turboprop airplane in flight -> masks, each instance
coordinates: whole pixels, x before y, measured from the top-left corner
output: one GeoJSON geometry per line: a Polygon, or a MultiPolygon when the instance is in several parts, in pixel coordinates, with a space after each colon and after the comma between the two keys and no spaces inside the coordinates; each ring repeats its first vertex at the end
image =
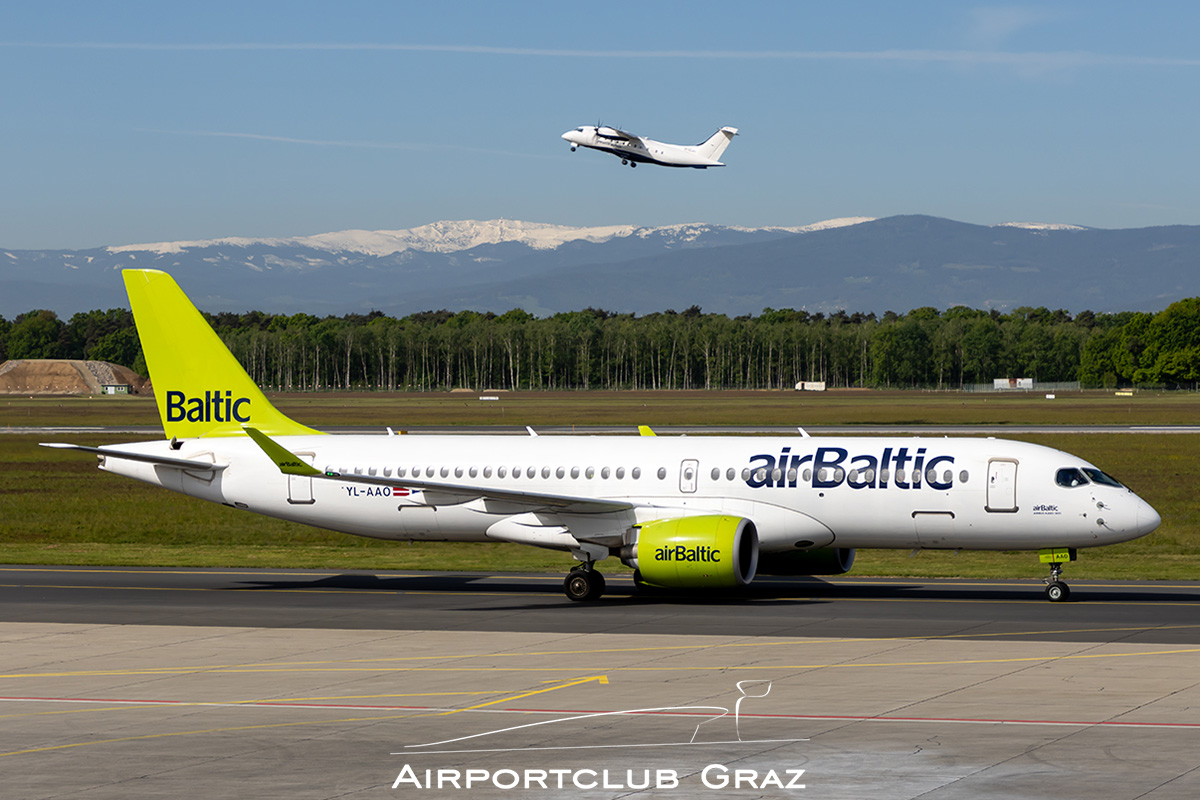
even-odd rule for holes
{"type": "Polygon", "coordinates": [[[649,138],[639,136],[608,126],[582,126],[561,135],[569,143],[572,152],[579,146],[611,153],[620,158],[622,163],[635,168],[639,162],[664,166],[702,169],[725,166],[719,159],[739,130],[724,126],[703,143],[689,146],[663,143],[649,138]]]}
{"type": "Polygon", "coordinates": [[[48,444],[98,454],[101,469],[227,506],[351,534],[390,540],[508,542],[558,550],[581,562],[563,581],[571,600],[597,600],[605,582],[594,563],[612,557],[633,568],[638,587],[691,590],[732,589],[750,584],[757,575],[842,574],[852,567],[856,548],[1035,550],[1050,567],[1045,593],[1051,601],[1065,600],[1070,592],[1060,573],[1079,549],[1128,541],[1155,530],[1161,519],[1151,506],[1096,466],[1069,453],[1033,444],[989,438],[837,437],[740,437],[433,435],[330,435],[302,426],[273,407],[172,278],[158,270],[126,270],[123,274],[166,435],[162,440],[96,447],[48,444]]]}

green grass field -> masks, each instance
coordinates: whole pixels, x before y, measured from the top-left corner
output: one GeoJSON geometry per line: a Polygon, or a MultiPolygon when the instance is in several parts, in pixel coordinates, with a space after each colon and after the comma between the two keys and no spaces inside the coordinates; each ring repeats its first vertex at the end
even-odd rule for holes
{"type": "MultiPolygon", "coordinates": [[[[380,570],[565,571],[572,559],[552,552],[513,545],[385,542],[321,531],[211,504],[100,472],[91,456],[35,446],[47,437],[97,445],[136,438],[79,434],[52,436],[14,433],[0,436],[0,563],[103,565],[301,567],[380,570]]],[[[1193,394],[1147,394],[1118,398],[1109,393],[1082,393],[1047,402],[1042,395],[986,396],[926,393],[836,392],[818,396],[779,392],[508,394],[497,403],[480,403],[474,394],[400,395],[285,395],[275,399],[282,410],[307,424],[323,425],[524,424],[538,425],[601,424],[934,424],[1200,424],[1200,396],[1193,394]]],[[[1066,577],[1200,579],[1200,506],[1194,497],[1200,484],[1200,440],[1191,435],[1131,434],[1057,434],[1012,436],[1074,452],[1120,478],[1159,510],[1164,525],[1148,537],[1118,546],[1081,551],[1080,561],[1067,567],[1066,577]]],[[[860,551],[853,574],[868,575],[1041,578],[1045,571],[1032,553],[1005,553],[860,551]]],[[[142,398],[6,398],[0,401],[0,430],[33,425],[158,425],[153,402],[142,398]]],[[[617,572],[625,569],[610,559],[603,567],[617,572]]]]}

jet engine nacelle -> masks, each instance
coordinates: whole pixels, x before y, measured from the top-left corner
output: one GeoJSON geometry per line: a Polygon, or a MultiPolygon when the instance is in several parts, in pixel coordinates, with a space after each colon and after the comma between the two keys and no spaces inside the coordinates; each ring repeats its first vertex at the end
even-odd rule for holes
{"type": "Polygon", "coordinates": [[[852,548],[818,548],[810,550],[777,552],[764,552],[760,554],[758,568],[760,573],[781,576],[835,575],[844,574],[850,570],[854,562],[856,550],[852,548]]]}
{"type": "Polygon", "coordinates": [[[660,520],[645,523],[635,528],[633,541],[622,550],[622,561],[638,571],[641,583],[664,588],[733,588],[749,584],[755,576],[759,555],[757,531],[752,521],[739,517],[719,515],[707,515],[660,520]]]}

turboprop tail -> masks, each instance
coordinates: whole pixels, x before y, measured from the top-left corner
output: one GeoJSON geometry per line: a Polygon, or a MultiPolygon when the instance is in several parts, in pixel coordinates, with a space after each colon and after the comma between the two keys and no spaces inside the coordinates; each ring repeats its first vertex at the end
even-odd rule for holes
{"type": "Polygon", "coordinates": [[[732,140],[733,136],[737,135],[739,129],[727,126],[720,129],[702,144],[697,147],[697,153],[703,157],[717,162],[732,140]]]}
{"type": "Polygon", "coordinates": [[[181,439],[201,437],[245,435],[244,426],[249,425],[272,436],[279,436],[320,433],[288,418],[272,405],[170,275],[160,270],[123,270],[123,277],[154,390],[156,402],[166,437],[181,439]]]}

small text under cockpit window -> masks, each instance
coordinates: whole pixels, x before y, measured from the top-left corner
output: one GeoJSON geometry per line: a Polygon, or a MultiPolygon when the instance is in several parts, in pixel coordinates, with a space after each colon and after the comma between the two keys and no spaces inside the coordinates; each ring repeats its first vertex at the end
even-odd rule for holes
{"type": "Polygon", "coordinates": [[[1062,468],[1057,471],[1056,476],[1056,481],[1057,485],[1068,488],[1078,487],[1087,484],[1088,480],[1080,470],[1076,468],[1062,468]]]}

